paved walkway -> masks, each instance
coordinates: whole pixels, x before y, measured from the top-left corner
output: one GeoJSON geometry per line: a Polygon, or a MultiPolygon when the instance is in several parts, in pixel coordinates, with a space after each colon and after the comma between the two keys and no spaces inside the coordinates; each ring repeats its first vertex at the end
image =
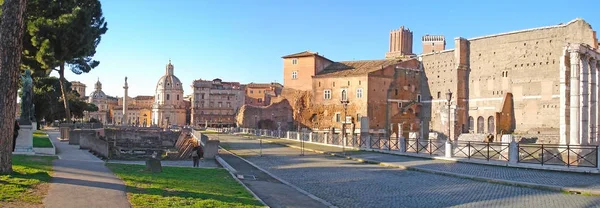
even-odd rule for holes
{"type": "MultiPolygon", "coordinates": [[[[496,166],[468,163],[412,157],[381,153],[376,152],[348,150],[346,148],[346,156],[350,158],[362,161],[396,167],[414,170],[448,175],[460,177],[499,183],[524,186],[561,191],[567,191],[587,193],[596,195],[600,195],[600,175],[596,174],[575,173],[541,170],[507,167],[496,166]]],[[[337,156],[343,156],[342,148],[309,143],[304,143],[305,148],[323,153],[333,154],[337,156]]],[[[300,147],[300,142],[286,139],[267,139],[263,140],[295,147],[300,147]]]]}
{"type": "Polygon", "coordinates": [[[102,207],[121,208],[130,207],[125,190],[125,184],[118,178],[105,166],[104,162],[85,150],[80,150],[78,146],[72,145],[68,145],[68,142],[62,142],[58,141],[59,132],[55,131],[49,131],[48,133],[56,148],[59,159],[54,161],[54,174],[50,184],[49,192],[44,201],[45,207],[52,208],[67,208],[71,207],[75,208],[84,207],[102,207]]]}
{"type": "Polygon", "coordinates": [[[572,195],[549,191],[513,186],[509,186],[421,172],[384,167],[379,165],[362,163],[337,157],[333,157],[309,151],[305,152],[305,156],[299,156],[300,150],[282,145],[262,142],[262,156],[259,156],[261,148],[257,140],[230,135],[210,135],[210,137],[219,137],[222,146],[231,149],[236,155],[241,155],[247,160],[268,171],[278,177],[338,207],[478,207],[600,207],[600,197],[572,195]]]}

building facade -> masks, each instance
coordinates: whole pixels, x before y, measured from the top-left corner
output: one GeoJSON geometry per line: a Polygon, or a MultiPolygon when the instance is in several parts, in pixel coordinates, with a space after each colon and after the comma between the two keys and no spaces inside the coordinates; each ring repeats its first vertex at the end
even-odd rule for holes
{"type": "Polygon", "coordinates": [[[160,127],[181,126],[186,125],[186,109],[183,94],[183,87],[181,82],[174,74],[174,67],[169,60],[169,62],[166,66],[165,75],[161,77],[157,83],[154,100],[152,107],[152,123],[160,127]]]}
{"type": "Polygon", "coordinates": [[[455,48],[419,55],[424,73],[422,83],[424,108],[422,118],[425,122],[423,127],[432,132],[447,132],[446,127],[451,126],[450,138],[458,139],[460,134],[491,134],[496,135],[510,133],[526,135],[536,135],[546,143],[579,144],[596,143],[599,136],[597,97],[598,95],[597,74],[598,43],[596,33],[588,23],[581,19],[576,19],[565,24],[503,33],[468,39],[459,37],[455,39],[455,48]],[[440,95],[450,90],[454,95],[449,109],[446,100],[440,95]],[[451,116],[447,116],[448,109],[451,116]]]}
{"type": "Polygon", "coordinates": [[[86,85],[78,81],[71,81],[71,88],[72,90],[77,92],[80,96],[80,98],[84,98],[86,95],[86,85]]]}
{"type": "Polygon", "coordinates": [[[245,104],[249,105],[258,106],[267,106],[271,104],[271,99],[280,95],[284,85],[277,83],[249,83],[242,88],[245,92],[245,104]]]}
{"type": "Polygon", "coordinates": [[[192,105],[191,116],[191,121],[194,126],[199,127],[209,126],[210,127],[231,127],[235,126],[235,117],[238,111],[245,101],[245,94],[239,82],[224,82],[220,79],[211,80],[195,80],[192,85],[193,93],[191,104],[192,105]]]}

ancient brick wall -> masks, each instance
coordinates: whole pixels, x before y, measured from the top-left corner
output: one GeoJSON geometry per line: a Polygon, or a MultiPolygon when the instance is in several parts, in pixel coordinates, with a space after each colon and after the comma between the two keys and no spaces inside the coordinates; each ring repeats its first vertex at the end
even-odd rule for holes
{"type": "Polygon", "coordinates": [[[581,43],[593,45],[597,40],[590,25],[581,20],[576,20],[564,25],[540,28],[493,35],[465,40],[459,37],[455,40],[457,48],[437,53],[423,54],[421,58],[425,73],[423,77],[423,94],[430,99],[424,102],[423,118],[429,121],[429,131],[447,132],[447,110],[445,94],[449,88],[453,93],[453,109],[450,116],[456,116],[453,129],[456,133],[472,131],[486,133],[498,133],[500,129],[505,130],[513,128],[515,132],[525,132],[534,128],[543,133],[555,132],[559,127],[559,71],[559,59],[566,43],[581,43]],[[504,98],[507,93],[511,93],[514,104],[514,112],[512,120],[505,116],[501,119],[497,118],[503,113],[504,98]],[[483,122],[478,122],[479,118],[483,118],[483,122]],[[515,122],[509,125],[505,122],[515,122]]]}
{"type": "MultiPolygon", "coordinates": [[[[580,19],[564,26],[510,33],[486,37],[469,39],[469,58],[470,62],[469,85],[469,116],[475,118],[482,117],[487,118],[492,117],[501,110],[503,96],[510,91],[513,95],[516,125],[515,132],[524,132],[534,128],[540,128],[544,131],[553,131],[559,128],[559,109],[560,105],[559,78],[559,59],[566,43],[578,43],[593,44],[595,40],[591,27],[580,19]]],[[[489,128],[486,120],[484,128],[487,134],[489,128]]]]}

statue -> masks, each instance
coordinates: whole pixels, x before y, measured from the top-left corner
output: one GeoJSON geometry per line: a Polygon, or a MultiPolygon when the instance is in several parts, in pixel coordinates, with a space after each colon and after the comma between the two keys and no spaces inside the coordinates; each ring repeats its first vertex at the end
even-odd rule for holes
{"type": "Polygon", "coordinates": [[[34,118],[33,115],[34,110],[33,99],[33,92],[31,73],[29,69],[25,70],[25,75],[21,76],[22,86],[21,109],[20,125],[31,125],[34,118]]]}

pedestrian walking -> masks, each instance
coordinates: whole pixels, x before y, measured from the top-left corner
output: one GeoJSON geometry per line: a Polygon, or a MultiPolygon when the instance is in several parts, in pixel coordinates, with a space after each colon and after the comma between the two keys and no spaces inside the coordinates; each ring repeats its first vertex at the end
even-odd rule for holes
{"type": "Polygon", "coordinates": [[[15,123],[13,135],[13,152],[15,151],[16,145],[16,141],[18,137],[20,126],[17,120],[15,120],[15,123]]]}

